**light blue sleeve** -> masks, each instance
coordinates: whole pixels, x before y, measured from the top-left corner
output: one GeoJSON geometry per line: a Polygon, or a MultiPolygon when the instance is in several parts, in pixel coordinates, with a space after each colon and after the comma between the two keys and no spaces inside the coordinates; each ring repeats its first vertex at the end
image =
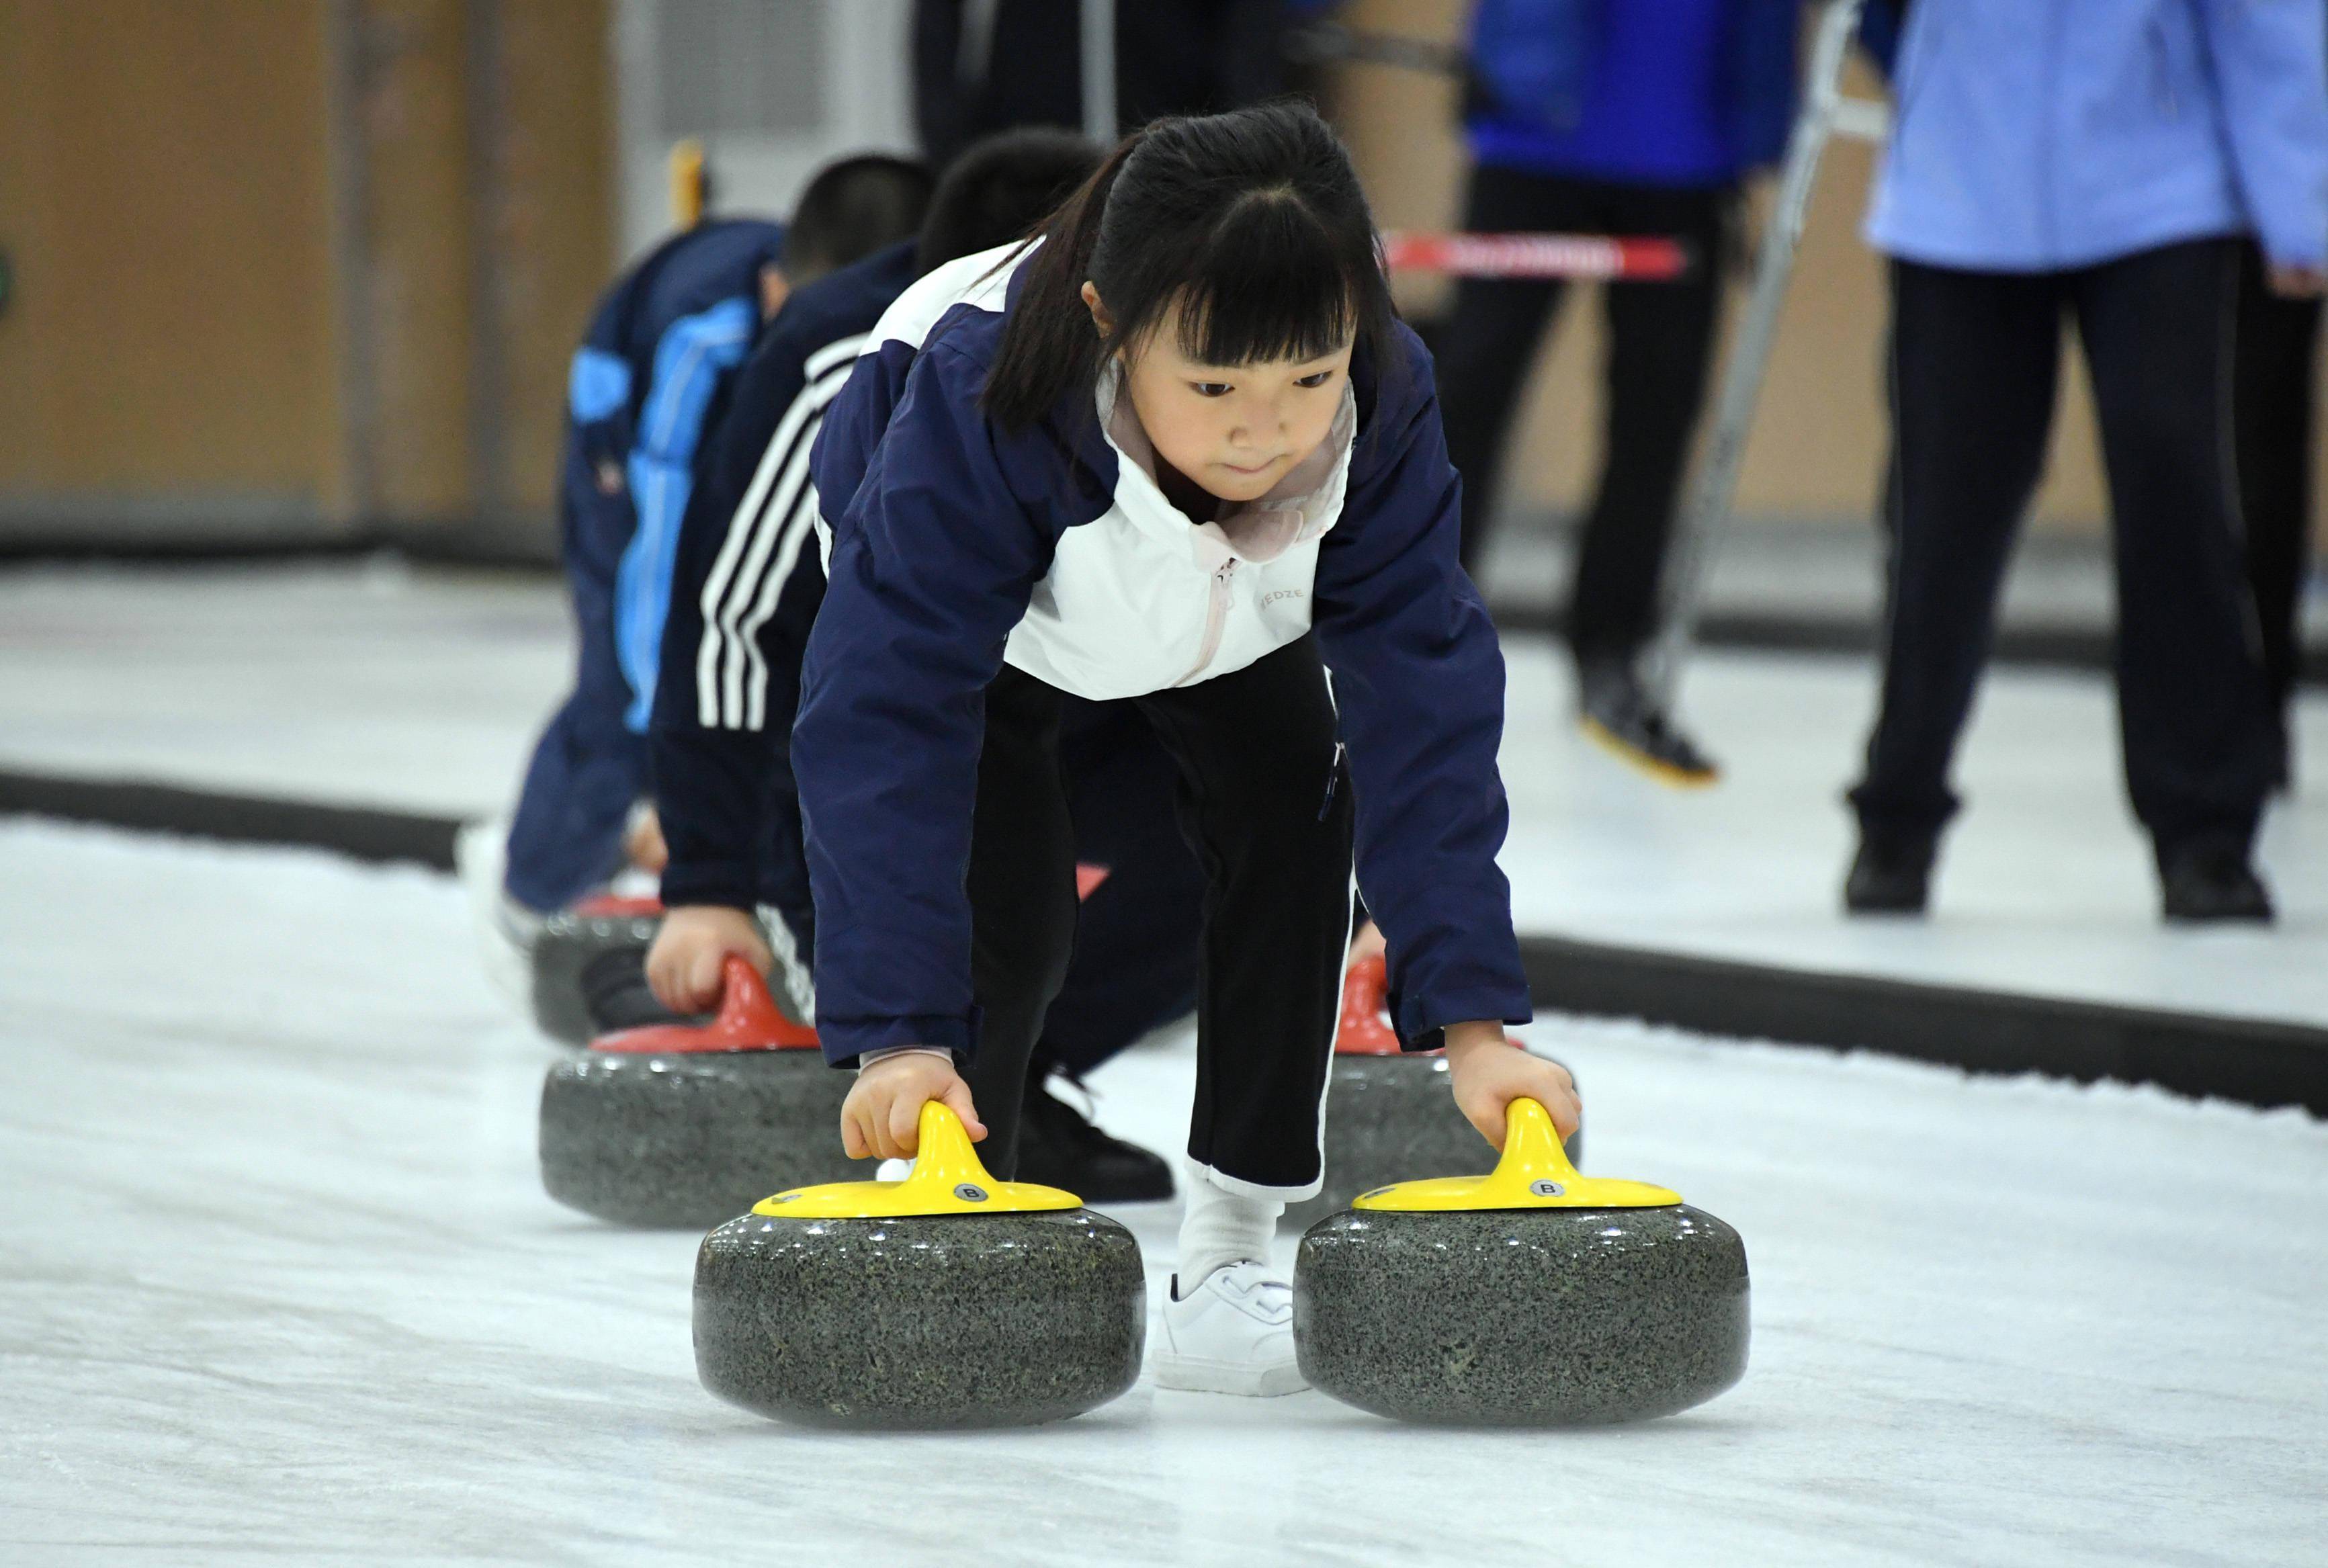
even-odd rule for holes
{"type": "Polygon", "coordinates": [[[618,662],[634,695],[624,722],[633,731],[644,734],[652,706],[676,552],[691,483],[691,465],[705,417],[721,375],[739,362],[749,346],[757,316],[756,301],[738,296],[671,324],[656,346],[652,380],[627,468],[638,526],[616,568],[615,628],[618,662]]]}
{"type": "Polygon", "coordinates": [[[584,347],[575,354],[569,372],[568,398],[570,416],[577,423],[590,424],[605,418],[629,400],[632,375],[628,365],[620,356],[595,347],[584,347]]]}
{"type": "Polygon", "coordinates": [[[2267,257],[2273,264],[2319,267],[2328,260],[2328,6],[2320,0],[2201,0],[2198,8],[2222,104],[2223,120],[2242,197],[2267,257]]]}

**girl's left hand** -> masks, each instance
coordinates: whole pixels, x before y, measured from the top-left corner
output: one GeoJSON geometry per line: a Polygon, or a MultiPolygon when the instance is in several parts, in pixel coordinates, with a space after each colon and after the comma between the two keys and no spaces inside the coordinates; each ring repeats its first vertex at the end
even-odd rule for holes
{"type": "Polygon", "coordinates": [[[1508,1040],[1499,1021],[1451,1024],[1445,1031],[1452,1091],[1460,1110],[1488,1141],[1500,1151],[1506,1137],[1507,1107],[1515,1098],[1532,1098],[1544,1105],[1563,1141],[1574,1133],[1582,1120],[1581,1102],[1569,1072],[1559,1064],[1535,1056],[1508,1040]]]}

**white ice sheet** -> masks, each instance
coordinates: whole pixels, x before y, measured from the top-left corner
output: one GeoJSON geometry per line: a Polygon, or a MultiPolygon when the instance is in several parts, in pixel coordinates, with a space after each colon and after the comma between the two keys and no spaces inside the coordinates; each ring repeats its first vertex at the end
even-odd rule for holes
{"type": "MultiPolygon", "coordinates": [[[[1729,769],[1720,789],[1682,793],[1649,784],[1576,737],[1565,658],[1544,637],[1511,636],[1505,770],[1514,812],[1505,860],[1523,930],[1771,965],[2328,1025],[2328,694],[2307,693],[2298,722],[2300,795],[2274,806],[2259,857],[2283,906],[2276,930],[2182,932],[2161,928],[2147,851],[2123,803],[2108,684],[2093,675],[1994,671],[1967,740],[1959,777],[1971,806],[1949,838],[1929,922],[1847,921],[1836,906],[1851,833],[1839,795],[1857,766],[1877,678],[1865,659],[1705,653],[1691,667],[1685,715],[1729,769]]],[[[540,726],[571,682],[570,615],[555,584],[536,578],[407,569],[385,561],[361,567],[37,570],[0,575],[0,765],[482,816],[507,808],[540,726]]]]}
{"type": "Polygon", "coordinates": [[[1944,842],[1928,919],[1846,918],[1839,892],[1855,834],[1842,793],[1856,775],[1878,686],[1868,662],[1831,656],[1704,654],[1690,668],[1684,713],[1727,771],[1719,788],[1685,792],[1651,785],[1575,734],[1567,659],[1544,639],[1506,639],[1508,682],[1503,774],[1512,802],[1512,828],[1503,857],[1521,930],[1818,972],[1855,974],[2116,1004],[2328,1025],[2328,694],[2306,693],[2296,718],[2298,795],[2272,803],[2257,859],[2280,905],[2276,926],[2189,930],[2163,925],[2150,850],[2123,799],[2113,692],[2091,673],[1992,671],[1961,751],[1956,782],[1967,806],[1944,842]]]}
{"type": "Polygon", "coordinates": [[[361,566],[50,568],[0,573],[0,766],[466,816],[504,810],[541,726],[573,681],[572,615],[558,587],[534,575],[414,570],[387,557],[361,566]]]}
{"type": "MultiPolygon", "coordinates": [[[[1632,1429],[1494,1436],[1406,1430],[1308,1394],[1256,1403],[1139,1389],[1086,1419],[1010,1436],[877,1438],[800,1434],[718,1404],[694,1382],[687,1327],[692,1237],[613,1232],[541,1197],[532,1164],[534,1096],[549,1054],[476,980],[460,896],[447,880],[290,853],[226,850],[0,822],[0,1562],[1280,1563],[2316,1564],[2328,1517],[2328,1126],[2153,1094],[1980,1080],[1906,1065],[1553,1020],[1540,1026],[1585,1085],[1596,1169],[1666,1180],[1743,1231],[1754,1267],[1756,1338],[1747,1381],[1698,1413],[1632,1429]]],[[[1181,1039],[1122,1057],[1098,1076],[1103,1120],[1159,1144],[1185,1124],[1189,1047],[1181,1039]]],[[[1170,1205],[1128,1212],[1159,1274],[1169,1263],[1170,1205]]]]}

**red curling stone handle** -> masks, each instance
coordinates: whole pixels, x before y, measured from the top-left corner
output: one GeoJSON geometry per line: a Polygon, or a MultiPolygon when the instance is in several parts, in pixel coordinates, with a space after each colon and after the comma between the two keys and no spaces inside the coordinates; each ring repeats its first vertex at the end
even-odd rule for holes
{"type": "Polygon", "coordinates": [[[591,1050],[615,1054],[688,1054],[815,1048],[819,1042],[814,1031],[786,1018],[775,1006],[761,975],[747,959],[731,953],[723,960],[721,1007],[709,1025],[652,1025],[608,1034],[592,1042],[591,1050]]]}
{"type": "Polygon", "coordinates": [[[1334,1049],[1338,1055],[1394,1056],[1402,1053],[1401,1044],[1388,1022],[1386,1013],[1387,976],[1385,957],[1377,954],[1357,961],[1346,974],[1334,1049]]]}

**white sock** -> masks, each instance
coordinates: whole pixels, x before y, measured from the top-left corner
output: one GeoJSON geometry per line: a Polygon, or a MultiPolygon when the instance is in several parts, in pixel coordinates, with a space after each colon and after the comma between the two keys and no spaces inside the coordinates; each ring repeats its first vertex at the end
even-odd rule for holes
{"type": "Polygon", "coordinates": [[[1286,1206],[1281,1201],[1234,1193],[1191,1171],[1186,1183],[1185,1213],[1179,1234],[1176,1299],[1184,1299],[1215,1271],[1244,1261],[1268,1262],[1276,1225],[1286,1206]]]}

